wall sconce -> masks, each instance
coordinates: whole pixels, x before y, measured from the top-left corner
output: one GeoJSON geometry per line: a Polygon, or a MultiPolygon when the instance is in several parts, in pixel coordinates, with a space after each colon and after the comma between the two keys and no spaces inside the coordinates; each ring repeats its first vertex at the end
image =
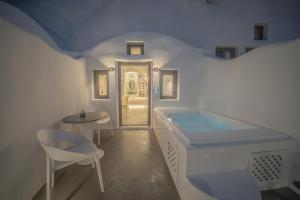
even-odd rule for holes
{"type": "Polygon", "coordinates": [[[156,72],[160,71],[160,68],[156,66],[155,67],[154,66],[152,70],[154,71],[152,72],[156,72]]]}
{"type": "Polygon", "coordinates": [[[111,66],[107,69],[110,71],[115,71],[115,68],[111,66]]]}

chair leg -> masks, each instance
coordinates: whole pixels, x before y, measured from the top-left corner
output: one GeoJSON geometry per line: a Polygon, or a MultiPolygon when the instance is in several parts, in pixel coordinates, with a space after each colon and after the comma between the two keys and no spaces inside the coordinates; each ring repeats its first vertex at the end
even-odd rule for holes
{"type": "Polygon", "coordinates": [[[46,186],[46,199],[48,200],[52,200],[52,169],[53,171],[52,166],[52,162],[47,154],[46,161],[46,177],[47,181],[46,186]]]}
{"type": "Polygon", "coordinates": [[[113,137],[114,133],[112,126],[112,123],[110,119],[110,124],[111,134],[113,137]]]}
{"type": "Polygon", "coordinates": [[[92,164],[91,162],[92,165],[92,168],[95,168],[95,162],[92,158],[91,160],[92,164]]]}
{"type": "Polygon", "coordinates": [[[100,163],[100,159],[97,157],[93,158],[95,159],[97,170],[99,179],[100,187],[101,191],[104,192],[103,175],[102,177],[102,175],[100,163]]]}
{"type": "Polygon", "coordinates": [[[51,175],[52,181],[52,189],[54,186],[55,179],[54,175],[55,177],[54,164],[54,160],[50,160],[53,162],[51,162],[52,166],[52,171],[51,175]]]}
{"type": "Polygon", "coordinates": [[[100,132],[100,128],[99,126],[97,130],[98,138],[98,145],[100,145],[100,134],[101,136],[100,132]]]}

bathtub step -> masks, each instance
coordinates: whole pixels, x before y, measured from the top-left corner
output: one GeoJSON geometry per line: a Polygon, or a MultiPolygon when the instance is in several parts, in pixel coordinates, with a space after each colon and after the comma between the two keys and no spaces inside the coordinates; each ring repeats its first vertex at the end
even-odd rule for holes
{"type": "Polygon", "coordinates": [[[188,177],[189,181],[197,188],[217,199],[222,200],[261,200],[260,192],[257,187],[255,179],[245,170],[233,170],[235,171],[217,172],[218,173],[201,174],[193,176],[188,177]]]}

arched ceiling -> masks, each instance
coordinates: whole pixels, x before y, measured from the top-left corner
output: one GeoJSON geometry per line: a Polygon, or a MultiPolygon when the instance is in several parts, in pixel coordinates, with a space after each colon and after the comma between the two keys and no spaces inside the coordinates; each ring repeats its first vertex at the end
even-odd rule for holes
{"type": "MultiPolygon", "coordinates": [[[[45,29],[58,44],[62,49],[70,51],[79,51],[86,50],[94,46],[102,40],[121,33],[137,31],[162,32],[172,33],[176,34],[179,30],[186,27],[184,23],[180,23],[181,19],[189,16],[183,16],[187,13],[183,9],[190,9],[186,0],[96,0],[8,0],[3,0],[23,11],[31,17],[45,29]]],[[[202,2],[196,4],[203,6],[206,1],[199,0],[202,2]]]]}
{"type": "MultiPolygon", "coordinates": [[[[206,0],[3,0],[16,7],[24,12],[31,17],[42,26],[62,50],[74,52],[80,52],[88,50],[92,48],[102,41],[113,36],[129,32],[141,31],[148,32],[158,32],[167,34],[199,47],[204,46],[206,40],[201,36],[211,34],[216,28],[210,25],[217,23],[223,26],[229,21],[234,25],[241,18],[247,20],[254,10],[260,14],[268,16],[273,15],[282,16],[284,12],[278,12],[278,9],[288,9],[289,5],[282,6],[272,9],[266,9],[274,0],[268,0],[244,1],[237,6],[238,0],[209,0],[214,4],[208,4],[206,0]],[[259,4],[252,2],[260,2],[259,4]]],[[[295,15],[299,18],[299,13],[295,15]]]]}

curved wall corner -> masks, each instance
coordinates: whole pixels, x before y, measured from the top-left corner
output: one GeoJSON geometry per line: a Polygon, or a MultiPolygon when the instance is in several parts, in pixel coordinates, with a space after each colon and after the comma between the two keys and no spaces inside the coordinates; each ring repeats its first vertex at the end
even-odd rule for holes
{"type": "Polygon", "coordinates": [[[46,42],[46,43],[52,47],[57,50],[60,50],[56,43],[42,27],[33,19],[25,13],[17,8],[9,4],[2,1],[0,1],[0,16],[5,19],[11,23],[28,32],[40,38],[46,42]]]}
{"type": "Polygon", "coordinates": [[[86,105],[86,68],[82,61],[76,60],[55,50],[39,38],[21,29],[0,17],[1,36],[0,41],[0,89],[1,93],[0,108],[1,112],[0,119],[0,157],[1,161],[0,170],[0,199],[32,199],[35,194],[45,182],[46,178],[45,169],[46,162],[44,153],[36,138],[37,131],[42,128],[55,127],[64,116],[74,113],[80,112],[82,108],[86,105]]]}
{"type": "Polygon", "coordinates": [[[300,145],[300,125],[299,121],[300,117],[300,92],[299,88],[300,84],[300,58],[299,54],[300,50],[300,39],[291,41],[267,45],[256,49],[238,58],[222,62],[209,58],[201,60],[204,75],[200,81],[198,91],[200,96],[199,107],[203,107],[209,110],[225,115],[284,132],[288,134],[295,139],[300,145]]]}

